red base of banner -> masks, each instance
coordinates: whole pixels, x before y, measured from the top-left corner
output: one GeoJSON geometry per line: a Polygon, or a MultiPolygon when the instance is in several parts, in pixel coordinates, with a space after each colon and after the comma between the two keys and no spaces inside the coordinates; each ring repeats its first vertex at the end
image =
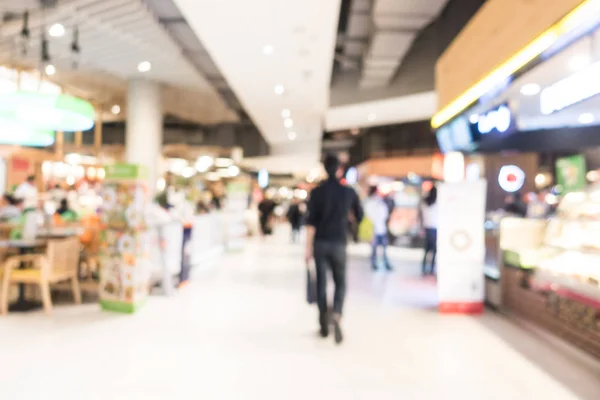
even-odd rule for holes
{"type": "Polygon", "coordinates": [[[443,302],[439,304],[439,312],[443,314],[481,314],[484,310],[484,306],[483,302],[443,302]]]}

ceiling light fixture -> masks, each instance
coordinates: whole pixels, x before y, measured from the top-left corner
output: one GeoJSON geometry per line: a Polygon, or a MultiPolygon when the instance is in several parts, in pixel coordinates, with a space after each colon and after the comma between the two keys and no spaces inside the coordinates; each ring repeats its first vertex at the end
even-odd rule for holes
{"type": "Polygon", "coordinates": [[[287,128],[292,128],[294,125],[294,123],[292,119],[290,118],[288,118],[284,120],[284,126],[287,128]]]}
{"type": "Polygon", "coordinates": [[[291,114],[291,111],[288,109],[283,109],[281,114],[282,118],[290,118],[291,114]]]}
{"type": "Polygon", "coordinates": [[[120,106],[115,104],[115,105],[112,106],[111,110],[112,114],[117,115],[121,112],[121,110],[120,106]]]}
{"type": "Polygon", "coordinates": [[[51,76],[55,74],[56,70],[55,66],[51,62],[51,58],[50,58],[48,41],[44,33],[42,33],[41,50],[41,59],[44,70],[44,72],[47,76],[51,76]]]}
{"type": "Polygon", "coordinates": [[[232,166],[228,167],[227,172],[228,170],[228,175],[231,177],[235,177],[239,175],[240,171],[240,168],[234,165],[235,166],[232,166]]]}
{"type": "Polygon", "coordinates": [[[73,34],[73,39],[71,43],[71,51],[73,58],[73,68],[76,69],[79,65],[79,57],[81,49],[80,50],[79,41],[79,30],[77,25],[74,29],[73,34]]]}
{"type": "Polygon", "coordinates": [[[368,121],[372,122],[376,120],[376,114],[372,113],[371,112],[368,116],[368,121]]]}
{"type": "Polygon", "coordinates": [[[48,32],[51,37],[63,37],[65,34],[65,26],[59,23],[55,23],[50,27],[48,32]]]}
{"type": "Polygon", "coordinates": [[[288,134],[288,138],[292,141],[294,141],[297,137],[297,136],[296,132],[289,132],[288,134]]]}
{"type": "Polygon", "coordinates": [[[590,124],[594,122],[595,121],[595,117],[594,114],[590,113],[582,113],[579,117],[578,119],[579,123],[584,124],[590,124]]]}
{"type": "Polygon", "coordinates": [[[144,61],[139,63],[137,68],[139,72],[145,73],[150,71],[152,67],[151,63],[148,61],[144,61]]]}
{"type": "Polygon", "coordinates": [[[28,51],[30,35],[29,22],[29,13],[27,10],[23,15],[23,25],[20,33],[21,51],[22,55],[27,55],[28,51]]]}
{"type": "Polygon", "coordinates": [[[214,163],[214,159],[212,157],[208,156],[202,156],[197,159],[195,166],[198,171],[199,172],[203,173],[207,171],[212,167],[214,163]]]}
{"type": "Polygon", "coordinates": [[[280,95],[282,95],[285,91],[284,85],[278,84],[274,87],[274,90],[275,94],[280,95]]]}
{"type": "Polygon", "coordinates": [[[184,168],[183,168],[181,172],[181,176],[187,179],[191,178],[192,177],[196,174],[196,170],[194,167],[188,166],[184,168]]]}
{"type": "Polygon", "coordinates": [[[534,96],[540,93],[541,89],[540,85],[535,83],[530,83],[523,85],[520,90],[520,93],[525,96],[534,96]]]}
{"type": "Polygon", "coordinates": [[[271,55],[274,51],[274,47],[272,45],[268,44],[263,47],[263,54],[267,55],[271,55]]]}
{"type": "Polygon", "coordinates": [[[52,64],[47,64],[44,70],[44,71],[47,76],[51,76],[55,75],[56,71],[56,69],[54,65],[52,64]]]}
{"type": "Polygon", "coordinates": [[[226,168],[233,165],[233,160],[229,158],[216,158],[218,159],[214,160],[214,165],[219,168],[226,168]]]}

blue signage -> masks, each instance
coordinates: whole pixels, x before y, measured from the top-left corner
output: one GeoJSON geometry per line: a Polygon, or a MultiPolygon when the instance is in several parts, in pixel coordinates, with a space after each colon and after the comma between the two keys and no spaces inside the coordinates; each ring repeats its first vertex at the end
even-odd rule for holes
{"type": "Polygon", "coordinates": [[[502,105],[494,109],[489,111],[481,115],[479,115],[475,124],[477,131],[482,135],[486,135],[492,133],[506,133],[513,125],[513,119],[511,111],[507,105],[502,105]]]}

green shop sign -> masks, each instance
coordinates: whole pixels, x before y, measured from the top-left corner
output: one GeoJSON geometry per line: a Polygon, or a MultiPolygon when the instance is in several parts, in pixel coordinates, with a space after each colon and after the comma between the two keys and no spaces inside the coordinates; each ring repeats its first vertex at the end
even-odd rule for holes
{"type": "Polygon", "coordinates": [[[17,92],[0,94],[0,120],[12,121],[31,128],[70,132],[90,130],[94,125],[95,113],[92,105],[88,102],[79,98],[66,95],[53,95],[34,92],[19,91],[17,92]]]}
{"type": "Polygon", "coordinates": [[[118,164],[108,165],[104,167],[105,171],[105,179],[110,180],[120,180],[139,179],[143,179],[147,177],[147,169],[141,165],[135,164],[127,164],[122,163],[118,164]]]}
{"type": "Polygon", "coordinates": [[[51,130],[38,129],[18,123],[14,121],[9,121],[0,119],[0,144],[5,144],[26,146],[41,147],[51,146],[55,141],[55,133],[51,130]]]}
{"type": "Polygon", "coordinates": [[[586,184],[586,165],[584,155],[576,155],[574,156],[566,157],[558,159],[556,163],[557,182],[561,189],[561,194],[567,194],[565,193],[580,191],[584,189],[586,184]]]}

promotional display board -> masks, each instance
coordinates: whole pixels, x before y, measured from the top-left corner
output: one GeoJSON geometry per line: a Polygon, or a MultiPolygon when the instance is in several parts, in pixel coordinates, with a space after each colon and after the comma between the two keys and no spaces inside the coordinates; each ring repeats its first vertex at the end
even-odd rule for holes
{"type": "Polygon", "coordinates": [[[127,313],[133,313],[142,305],[148,295],[149,277],[149,238],[144,213],[148,198],[148,191],[144,181],[146,173],[144,168],[138,165],[128,164],[116,164],[105,167],[106,175],[102,192],[103,204],[101,213],[104,226],[101,243],[101,265],[99,295],[102,309],[127,313]]]}
{"type": "Polygon", "coordinates": [[[556,163],[557,175],[557,182],[561,189],[561,194],[565,194],[571,192],[580,191],[584,189],[586,184],[586,165],[584,155],[576,155],[558,159],[556,163]]]}
{"type": "Polygon", "coordinates": [[[209,214],[199,215],[195,216],[193,221],[192,236],[190,246],[191,251],[190,258],[190,264],[195,267],[204,265],[209,261],[223,252],[225,243],[224,216],[221,212],[213,212],[209,214]]]}
{"type": "Polygon", "coordinates": [[[250,189],[250,185],[248,180],[241,178],[232,181],[227,184],[227,202],[224,214],[226,219],[227,241],[227,250],[234,251],[240,250],[244,247],[248,231],[245,220],[245,212],[248,208],[250,189]]]}
{"type": "Polygon", "coordinates": [[[485,254],[485,233],[484,229],[485,215],[486,181],[469,182],[465,181],[454,183],[442,183],[438,189],[438,230],[437,243],[438,249],[437,258],[439,310],[444,313],[479,313],[483,311],[484,291],[484,274],[483,270],[485,254]]]}

